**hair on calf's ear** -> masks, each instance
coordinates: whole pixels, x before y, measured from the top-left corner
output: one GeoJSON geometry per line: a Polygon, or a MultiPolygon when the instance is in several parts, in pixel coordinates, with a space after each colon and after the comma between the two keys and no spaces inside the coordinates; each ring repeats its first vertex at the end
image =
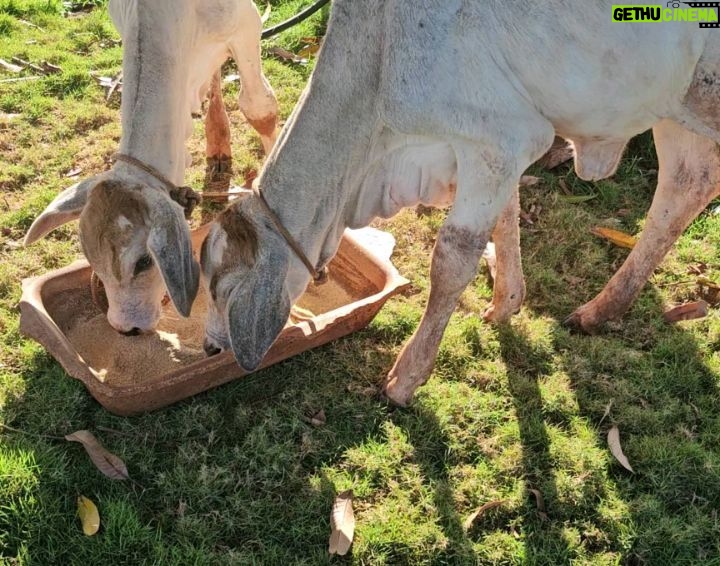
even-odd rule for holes
{"type": "Polygon", "coordinates": [[[278,249],[270,258],[264,258],[255,265],[232,291],[228,299],[226,312],[228,332],[233,353],[239,365],[247,372],[255,371],[285,325],[290,315],[291,304],[285,286],[285,281],[289,265],[287,253],[278,249]]]}
{"type": "Polygon", "coordinates": [[[171,201],[168,196],[151,189],[142,192],[148,200],[151,225],[147,245],[150,253],[159,268],[170,297],[178,312],[185,317],[190,317],[191,308],[198,291],[199,283],[199,266],[193,257],[190,231],[181,207],[171,201]]]}
{"type": "Polygon", "coordinates": [[[24,239],[24,246],[30,245],[56,228],[68,222],[78,219],[86,203],[89,192],[98,182],[97,177],[92,177],[73,185],[60,193],[35,220],[30,227],[24,239]]]}

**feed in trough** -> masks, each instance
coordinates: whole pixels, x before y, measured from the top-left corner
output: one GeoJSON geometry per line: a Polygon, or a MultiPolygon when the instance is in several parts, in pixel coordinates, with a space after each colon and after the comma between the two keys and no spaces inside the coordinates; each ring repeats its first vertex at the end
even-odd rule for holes
{"type": "MultiPolygon", "coordinates": [[[[89,291],[83,295],[72,289],[58,294],[53,301],[58,309],[64,310],[73,316],[57,317],[67,321],[67,327],[62,329],[70,341],[101,382],[116,386],[132,385],[160,379],[167,374],[206,357],[203,350],[204,326],[207,304],[205,291],[201,288],[189,318],[180,317],[170,302],[164,306],[157,332],[138,336],[125,336],[117,332],[108,324],[106,316],[94,305],[89,291]]],[[[343,282],[331,274],[330,280],[321,286],[310,285],[293,310],[289,324],[296,323],[353,302],[353,295],[351,291],[343,287],[343,282]]]]}

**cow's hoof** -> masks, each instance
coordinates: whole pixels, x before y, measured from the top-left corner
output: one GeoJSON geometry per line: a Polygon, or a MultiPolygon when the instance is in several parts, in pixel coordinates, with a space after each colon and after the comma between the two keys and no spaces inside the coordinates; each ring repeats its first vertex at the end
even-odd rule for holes
{"type": "Polygon", "coordinates": [[[508,323],[513,315],[519,313],[521,307],[502,307],[491,304],[483,313],[482,317],[485,322],[499,324],[508,323]]]}
{"type": "Polygon", "coordinates": [[[584,317],[580,309],[578,309],[569,316],[563,321],[563,326],[575,332],[590,335],[596,334],[599,328],[600,324],[594,323],[584,317]]]}
{"type": "Polygon", "coordinates": [[[406,408],[410,403],[413,397],[414,391],[408,391],[399,386],[397,377],[388,377],[381,389],[381,396],[391,404],[397,407],[406,408]]]}

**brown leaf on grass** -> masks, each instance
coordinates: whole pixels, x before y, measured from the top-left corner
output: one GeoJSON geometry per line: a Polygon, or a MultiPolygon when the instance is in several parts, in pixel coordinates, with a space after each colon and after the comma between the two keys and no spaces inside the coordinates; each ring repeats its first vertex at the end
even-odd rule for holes
{"type": "Polygon", "coordinates": [[[538,184],[542,180],[536,176],[526,175],[522,175],[518,184],[522,187],[533,186],[538,184]]]}
{"type": "Polygon", "coordinates": [[[607,439],[608,445],[612,454],[623,467],[629,471],[634,473],[634,471],[630,465],[628,459],[624,454],[621,447],[619,430],[617,426],[613,426],[608,433],[607,439]]]}
{"type": "Polygon", "coordinates": [[[574,152],[572,146],[567,141],[560,137],[556,136],[551,147],[545,155],[538,160],[537,164],[545,169],[550,170],[568,161],[573,158],[574,152]]]}
{"type": "Polygon", "coordinates": [[[317,43],[312,43],[306,45],[298,51],[298,56],[306,59],[316,55],[320,48],[320,45],[317,43]]]}
{"type": "Polygon", "coordinates": [[[56,65],[52,64],[47,61],[41,61],[40,66],[44,70],[46,74],[57,74],[62,73],[62,68],[56,65]]]}
{"type": "Polygon", "coordinates": [[[617,246],[629,249],[633,249],[637,242],[636,238],[621,231],[605,227],[596,226],[591,229],[591,232],[595,235],[605,239],[617,246]]]}
{"type": "Polygon", "coordinates": [[[0,59],[0,67],[9,72],[18,73],[22,71],[23,67],[19,65],[11,63],[3,59],[0,59]]]}
{"type": "Polygon", "coordinates": [[[708,278],[701,275],[697,277],[697,284],[707,287],[711,289],[720,290],[720,285],[708,278]]]}
{"type": "Polygon", "coordinates": [[[665,312],[663,316],[665,321],[669,323],[674,323],[685,320],[689,320],[701,318],[707,316],[709,307],[708,303],[704,300],[700,300],[675,307],[665,312]]]}
{"type": "Polygon", "coordinates": [[[341,556],[346,555],[352,544],[354,535],[355,521],[352,504],[353,493],[351,489],[337,495],[333,505],[331,516],[331,533],[329,541],[329,554],[337,554],[341,556]]]}
{"type": "Polygon", "coordinates": [[[307,64],[307,60],[283,48],[278,46],[274,46],[267,51],[272,55],[273,55],[281,59],[295,63],[302,64],[307,64]]]}
{"type": "Polygon", "coordinates": [[[85,535],[90,536],[96,534],[99,529],[100,523],[99,513],[95,504],[89,499],[81,495],[77,498],[77,507],[82,526],[83,531],[85,535]]]}
{"type": "Polygon", "coordinates": [[[501,506],[505,504],[509,500],[497,500],[488,502],[483,505],[467,517],[463,524],[463,530],[467,531],[470,529],[477,518],[480,517],[486,512],[501,506]]]}
{"type": "Polygon", "coordinates": [[[319,410],[312,418],[311,416],[310,422],[313,426],[318,427],[324,426],[326,423],[326,416],[323,409],[319,410]]]}
{"type": "Polygon", "coordinates": [[[97,440],[92,433],[86,430],[80,430],[65,436],[65,439],[72,442],[78,442],[83,445],[91,460],[100,472],[110,479],[119,480],[126,480],[130,478],[125,464],[120,458],[106,450],[97,440]]]}
{"type": "Polygon", "coordinates": [[[536,507],[538,511],[538,515],[544,520],[548,519],[543,495],[538,489],[528,488],[528,491],[534,495],[536,502],[536,507]]]}
{"type": "Polygon", "coordinates": [[[687,271],[690,274],[696,275],[700,275],[704,274],[707,270],[708,266],[705,262],[698,262],[698,263],[688,266],[687,271]]]}

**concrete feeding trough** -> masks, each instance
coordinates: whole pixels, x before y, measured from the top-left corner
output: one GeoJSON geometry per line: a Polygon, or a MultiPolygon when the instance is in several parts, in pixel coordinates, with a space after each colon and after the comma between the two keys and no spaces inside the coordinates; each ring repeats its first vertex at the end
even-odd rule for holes
{"type": "MultiPolygon", "coordinates": [[[[165,305],[157,333],[143,336],[125,337],[114,331],[93,301],[91,294],[91,269],[86,260],[79,260],[68,267],[23,280],[20,329],[23,334],[36,340],[58,361],[69,375],[82,381],[92,396],[113,414],[128,415],[157,409],[246,375],[228,351],[207,359],[202,348],[206,299],[203,290],[198,294],[190,319],[184,319],[177,314],[171,304],[165,305]]],[[[336,256],[329,265],[330,282],[319,286],[309,285],[291,319],[262,362],[261,369],[365,327],[374,317],[389,297],[410,285],[390,263],[376,256],[351,235],[345,234],[336,256]]],[[[206,231],[202,228],[193,233],[193,243],[197,251],[206,231]]]]}

